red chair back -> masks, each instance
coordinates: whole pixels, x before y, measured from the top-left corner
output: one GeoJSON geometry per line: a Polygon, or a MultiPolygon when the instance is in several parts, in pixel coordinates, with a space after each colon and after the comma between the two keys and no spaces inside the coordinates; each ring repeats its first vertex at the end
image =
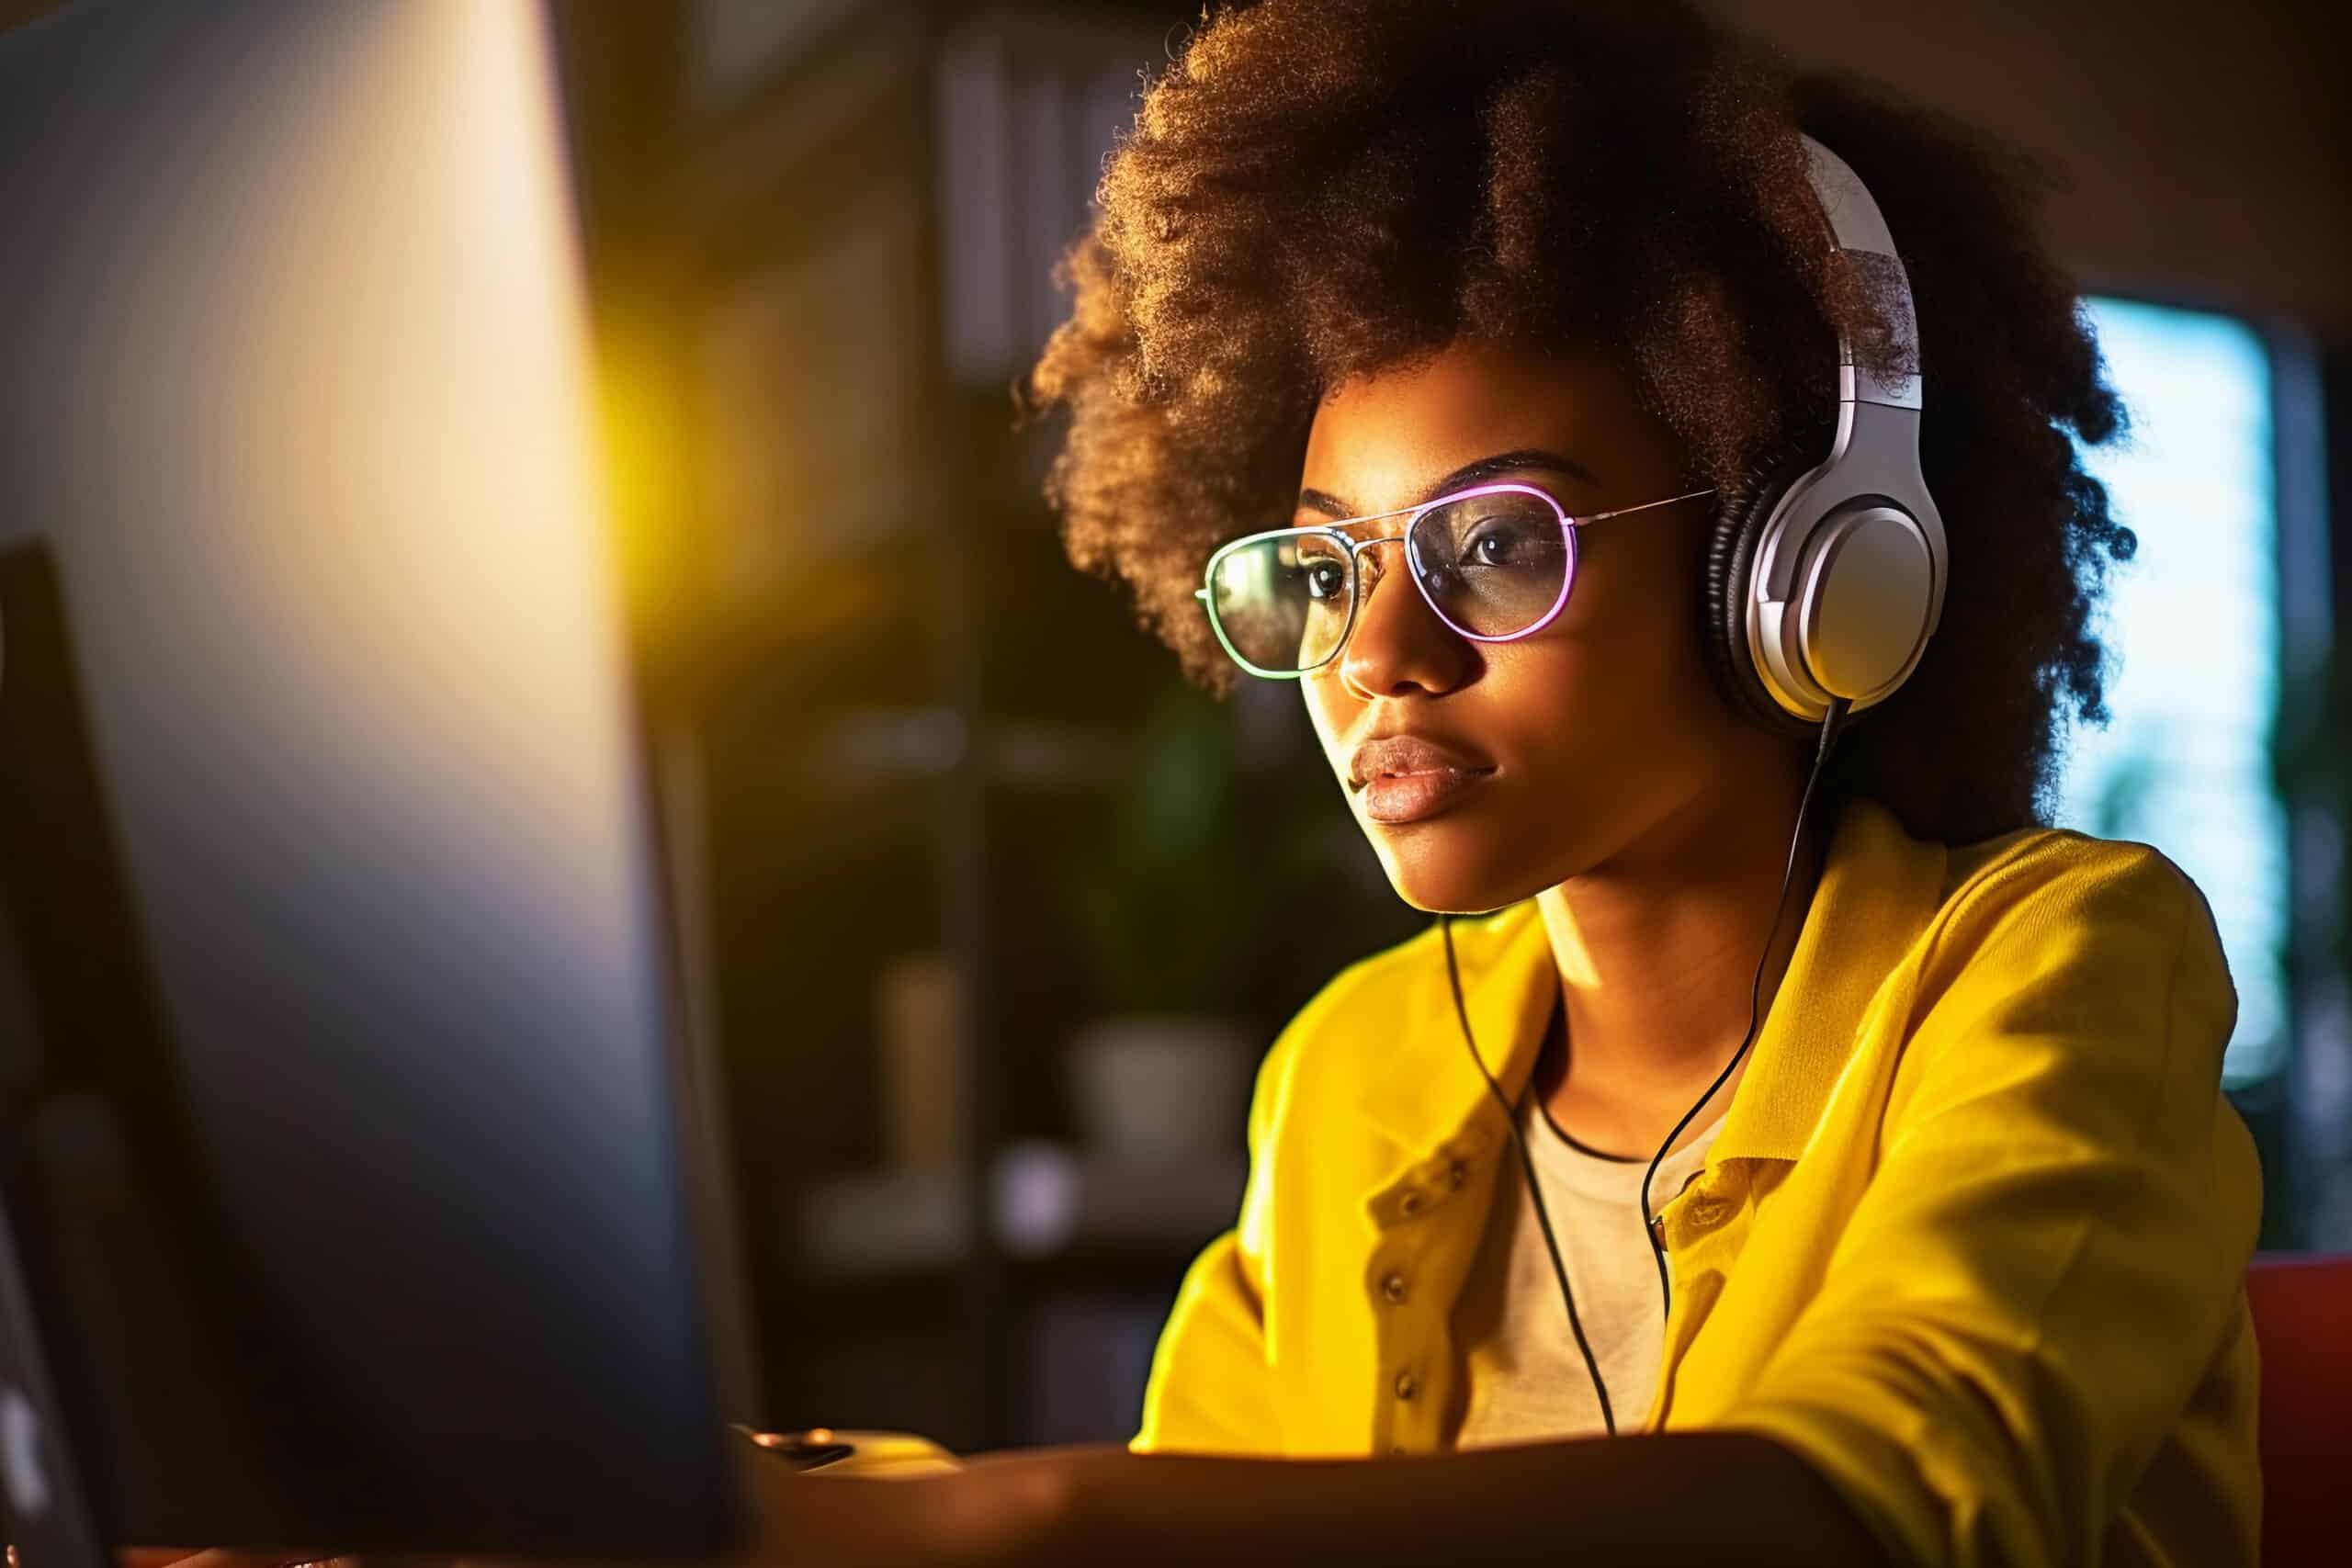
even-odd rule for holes
{"type": "Polygon", "coordinates": [[[2267,1568],[2352,1562],[2352,1256],[2268,1255],[2257,1256],[2247,1278],[2248,1301],[2261,1359],[2259,1436],[2265,1491],[2262,1560],[2267,1568]]]}

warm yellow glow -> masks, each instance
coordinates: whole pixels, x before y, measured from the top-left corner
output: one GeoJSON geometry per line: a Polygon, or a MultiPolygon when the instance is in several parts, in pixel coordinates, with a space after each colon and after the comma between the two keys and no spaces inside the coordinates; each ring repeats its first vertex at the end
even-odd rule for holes
{"type": "Polygon", "coordinates": [[[666,618],[684,581],[684,554],[687,465],[681,449],[677,408],[668,373],[665,324],[645,312],[648,301],[616,301],[600,317],[598,334],[598,384],[604,476],[610,502],[623,583],[634,622],[649,626],[666,618]]]}

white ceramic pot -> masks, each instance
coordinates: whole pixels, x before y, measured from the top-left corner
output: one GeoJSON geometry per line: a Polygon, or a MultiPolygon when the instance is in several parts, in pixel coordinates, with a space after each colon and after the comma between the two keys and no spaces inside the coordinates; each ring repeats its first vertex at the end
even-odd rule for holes
{"type": "Polygon", "coordinates": [[[1222,1154],[1245,1145],[1247,1112],[1260,1053],[1252,1032],[1230,1019],[1179,1015],[1129,1015],[1101,1020],[1081,1029],[1071,1043],[1069,1067],[1080,1140],[1091,1152],[1119,1157],[1153,1158],[1222,1154]]]}

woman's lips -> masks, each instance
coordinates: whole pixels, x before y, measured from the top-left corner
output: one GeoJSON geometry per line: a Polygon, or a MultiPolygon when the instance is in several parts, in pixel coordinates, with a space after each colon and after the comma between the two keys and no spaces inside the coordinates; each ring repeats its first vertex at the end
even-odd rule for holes
{"type": "Polygon", "coordinates": [[[1399,824],[1421,819],[1442,810],[1495,771],[1490,763],[1461,748],[1421,736],[1399,735],[1371,739],[1358,747],[1350,759],[1350,779],[1363,792],[1366,817],[1385,824],[1399,824]]]}
{"type": "Polygon", "coordinates": [[[1437,814],[1490,774],[1493,770],[1448,767],[1428,771],[1380,776],[1366,782],[1363,791],[1365,816],[1375,821],[1390,825],[1408,823],[1437,814]]]}

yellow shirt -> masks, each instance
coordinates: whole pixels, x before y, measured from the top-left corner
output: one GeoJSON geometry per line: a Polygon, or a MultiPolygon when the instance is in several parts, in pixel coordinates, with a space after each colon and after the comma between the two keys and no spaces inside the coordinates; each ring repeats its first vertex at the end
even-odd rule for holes
{"type": "MultiPolygon", "coordinates": [[[[2037,828],[1957,848],[1912,839],[1884,807],[1857,799],[1842,813],[1792,960],[1704,1168],[1660,1213],[1673,1287],[1663,1362],[1649,1411],[1622,1429],[1738,1428],[1770,1435],[1810,1460],[1905,1564],[2165,1564],[2215,1568],[2255,1562],[2260,1493],[2255,1438],[2257,1360],[2243,1286],[2260,1217],[2260,1174],[2248,1132],[2217,1086],[2237,999],[2203,895],[2152,847],[2037,828]]],[[[1503,1119],[1462,1044],[1435,928],[1335,977],[1280,1035],[1261,1069],[1249,1126],[1252,1167],[1238,1218],[1190,1268],[1154,1357],[1136,1450],[1333,1457],[1439,1450],[1457,1360],[1448,1324],[1509,1145],[1503,1119]]],[[[1533,901],[1454,927],[1476,1041],[1509,1096],[1526,1083],[1559,982],[1533,901]]]]}

